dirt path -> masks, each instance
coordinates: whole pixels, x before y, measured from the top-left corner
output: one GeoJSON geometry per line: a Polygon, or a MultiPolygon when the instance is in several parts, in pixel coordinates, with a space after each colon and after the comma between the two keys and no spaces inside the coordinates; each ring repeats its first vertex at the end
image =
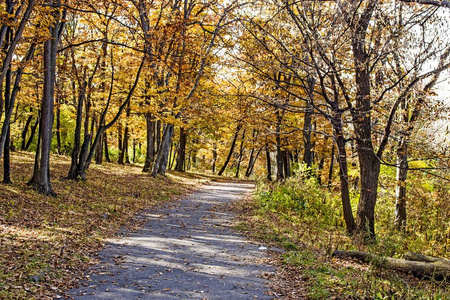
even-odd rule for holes
{"type": "Polygon", "coordinates": [[[234,299],[272,299],[264,293],[268,287],[265,274],[273,272],[272,268],[262,262],[266,256],[265,250],[247,240],[230,227],[233,216],[231,213],[218,209],[221,204],[239,199],[243,194],[252,190],[254,185],[234,183],[214,183],[189,196],[185,199],[165,208],[142,214],[148,221],[141,230],[122,239],[110,242],[100,254],[101,263],[89,272],[89,280],[82,283],[82,287],[68,292],[75,299],[234,299]]]}

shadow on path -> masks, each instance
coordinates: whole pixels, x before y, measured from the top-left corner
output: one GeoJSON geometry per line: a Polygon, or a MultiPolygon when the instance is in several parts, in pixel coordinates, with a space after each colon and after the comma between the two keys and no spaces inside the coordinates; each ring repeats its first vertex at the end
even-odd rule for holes
{"type": "Polygon", "coordinates": [[[274,272],[272,268],[263,262],[266,257],[265,251],[259,250],[257,245],[245,240],[242,236],[230,227],[233,216],[230,212],[217,211],[221,204],[239,199],[243,194],[252,190],[254,186],[250,184],[234,183],[215,183],[202,187],[201,191],[197,192],[174,204],[158,210],[144,212],[143,217],[148,221],[141,230],[126,237],[108,243],[103,251],[99,252],[100,264],[89,270],[88,280],[81,283],[81,288],[69,290],[69,295],[75,299],[228,299],[272,299],[265,294],[267,281],[262,274],[274,272]]]}

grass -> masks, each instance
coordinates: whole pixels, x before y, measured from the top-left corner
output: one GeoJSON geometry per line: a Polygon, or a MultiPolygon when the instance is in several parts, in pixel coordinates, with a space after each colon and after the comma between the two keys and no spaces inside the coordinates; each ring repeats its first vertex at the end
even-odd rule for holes
{"type": "MultiPolygon", "coordinates": [[[[235,205],[235,210],[240,213],[240,221],[236,228],[242,231],[251,238],[286,249],[283,255],[274,252],[274,259],[279,268],[271,287],[277,299],[450,299],[450,286],[447,281],[422,280],[409,275],[385,269],[375,263],[371,265],[361,264],[355,261],[333,258],[331,255],[334,250],[360,250],[387,256],[399,257],[407,250],[446,257],[450,254],[448,244],[450,240],[444,241],[447,228],[443,228],[441,221],[448,225],[450,215],[441,212],[449,210],[443,204],[441,199],[425,201],[422,197],[434,195],[422,193],[419,185],[409,190],[412,194],[408,209],[410,220],[406,233],[396,232],[392,227],[392,200],[381,193],[380,199],[377,209],[377,242],[369,246],[356,243],[346,234],[340,207],[338,190],[327,189],[318,185],[314,178],[308,179],[299,177],[287,179],[284,183],[260,183],[255,195],[235,205]],[[420,214],[421,210],[430,214],[426,219],[420,214]]],[[[384,185],[388,187],[390,177],[386,175],[384,185]]],[[[422,184],[428,189],[434,183],[422,184]]],[[[447,187],[439,187],[442,191],[446,192],[447,187]]]]}
{"type": "Polygon", "coordinates": [[[165,177],[153,178],[143,173],[139,167],[106,163],[102,165],[92,165],[89,171],[87,181],[71,181],[62,179],[68,171],[70,164],[69,157],[52,155],[51,164],[52,186],[58,197],[53,198],[45,197],[35,192],[26,185],[32,174],[34,157],[31,153],[19,152],[12,155],[12,185],[1,184],[0,193],[0,299],[52,299],[57,295],[64,295],[64,291],[71,287],[86,268],[95,262],[94,253],[101,249],[107,238],[111,237],[125,224],[131,229],[139,227],[141,221],[135,217],[140,210],[157,206],[169,201],[173,201],[190,192],[199,184],[215,178],[200,175],[171,172],[165,177]]]}

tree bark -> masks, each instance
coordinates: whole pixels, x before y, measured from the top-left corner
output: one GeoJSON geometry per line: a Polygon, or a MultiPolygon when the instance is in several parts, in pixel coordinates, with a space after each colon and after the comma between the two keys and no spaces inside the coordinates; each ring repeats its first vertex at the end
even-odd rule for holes
{"type": "Polygon", "coordinates": [[[57,145],[57,149],[56,149],[58,154],[61,154],[62,145],[61,144],[61,135],[60,131],[61,129],[61,125],[60,116],[61,112],[60,108],[61,104],[61,99],[58,97],[56,97],[56,131],[57,145]]]}
{"type": "Polygon", "coordinates": [[[244,146],[245,134],[245,128],[242,134],[240,146],[238,157],[238,159],[236,171],[235,177],[238,178],[239,178],[240,165],[242,161],[243,157],[244,146]]]}
{"type": "Polygon", "coordinates": [[[308,77],[307,80],[308,87],[307,88],[308,99],[306,102],[305,112],[304,115],[303,135],[304,149],[303,162],[307,167],[309,171],[312,166],[312,147],[311,140],[312,124],[313,104],[312,106],[313,100],[313,94],[315,82],[315,79],[311,77],[308,77]]]}
{"type": "Polygon", "coordinates": [[[377,192],[380,167],[380,162],[379,158],[374,151],[372,140],[371,100],[370,73],[370,58],[366,46],[366,38],[367,30],[375,8],[377,1],[370,1],[355,21],[354,29],[352,31],[352,48],[354,63],[356,91],[356,106],[351,110],[352,116],[352,122],[355,129],[358,156],[360,168],[361,186],[360,197],[357,212],[357,232],[370,240],[375,238],[375,207],[377,199],[377,192]]]}
{"type": "Polygon", "coordinates": [[[117,163],[123,165],[124,163],[124,145],[122,131],[122,126],[119,122],[117,129],[118,139],[118,143],[119,155],[117,163]]]}
{"type": "Polygon", "coordinates": [[[241,124],[238,124],[236,128],[236,129],[231,145],[228,155],[224,164],[218,173],[219,176],[221,176],[225,170],[232,156],[236,142],[239,132],[242,126],[241,124]]]}
{"type": "Polygon", "coordinates": [[[36,133],[36,129],[37,129],[40,122],[40,110],[38,110],[36,120],[34,124],[31,128],[31,132],[26,144],[24,150],[28,150],[30,146],[34,139],[36,133]]]}
{"type": "Polygon", "coordinates": [[[156,122],[153,116],[149,113],[145,113],[146,125],[147,148],[144,164],[143,171],[143,172],[148,173],[151,171],[151,167],[153,163],[155,152],[155,128],[156,122]]]}
{"type": "Polygon", "coordinates": [[[407,159],[408,157],[407,153],[408,149],[407,148],[408,144],[406,139],[402,137],[400,141],[396,152],[397,156],[397,163],[396,186],[396,191],[395,214],[395,218],[394,225],[397,230],[404,230],[406,227],[407,216],[406,203],[407,199],[406,188],[406,184],[408,169],[408,163],[407,159]]]}
{"type": "Polygon", "coordinates": [[[405,273],[412,274],[417,277],[422,278],[434,278],[440,280],[444,280],[450,276],[450,264],[437,260],[433,262],[427,262],[386,257],[382,257],[365,252],[359,251],[341,251],[337,250],[332,253],[333,256],[354,258],[366,263],[370,263],[375,262],[377,266],[390,269],[394,269],[405,273]]]}
{"type": "Polygon", "coordinates": [[[265,147],[266,155],[266,159],[267,173],[267,177],[268,181],[272,181],[272,175],[271,160],[270,155],[269,146],[267,143],[265,147]]]}
{"type": "MultiPolygon", "coordinates": [[[[3,168],[4,172],[3,183],[9,184],[12,183],[10,176],[10,126],[7,126],[5,139],[4,144],[4,156],[3,154],[4,163],[3,168]]],[[[11,69],[9,68],[6,74],[5,81],[5,95],[4,99],[5,105],[5,120],[7,117],[7,113],[10,109],[10,105],[12,105],[10,96],[11,82],[11,69]]]]}
{"type": "Polygon", "coordinates": [[[110,155],[109,157],[109,152],[107,140],[107,133],[105,130],[103,133],[104,149],[105,158],[106,162],[111,162],[110,155]]]}
{"type": "MultiPolygon", "coordinates": [[[[25,123],[24,127],[21,134],[21,149],[22,151],[26,150],[25,145],[26,147],[26,138],[28,131],[29,128],[33,118],[33,115],[29,115],[25,123]]],[[[32,113],[33,109],[31,107],[30,109],[30,113],[32,113]]]]}
{"type": "MultiPolygon", "coordinates": [[[[80,152],[81,142],[81,133],[82,123],[83,107],[86,89],[87,83],[85,80],[79,90],[77,108],[76,122],[75,124],[74,139],[72,151],[71,156],[71,165],[66,179],[74,180],[78,178],[79,174],[79,168],[78,157],[80,152]]],[[[75,83],[72,84],[75,85],[75,83]]]]}
{"type": "Polygon", "coordinates": [[[350,198],[349,190],[348,171],[348,167],[346,151],[345,146],[345,139],[343,135],[342,128],[343,124],[342,123],[341,114],[337,114],[332,118],[332,123],[334,131],[334,137],[336,144],[338,152],[339,173],[340,179],[341,200],[342,202],[343,214],[346,225],[347,233],[353,233],[356,228],[356,224],[353,215],[350,198]]]}
{"type": "Polygon", "coordinates": [[[173,135],[174,126],[171,124],[167,124],[164,131],[161,142],[160,148],[156,157],[155,162],[153,166],[152,172],[152,176],[156,177],[158,175],[165,175],[168,159],[170,147],[171,140],[173,135]]]}
{"type": "Polygon", "coordinates": [[[215,140],[213,142],[212,159],[212,172],[215,173],[216,171],[216,164],[218,155],[217,152],[217,144],[215,140]]]}
{"type": "Polygon", "coordinates": [[[334,143],[333,143],[331,152],[330,165],[328,175],[328,180],[327,187],[330,188],[331,186],[333,174],[334,164],[335,155],[335,151],[336,147],[334,143]]]}
{"type": "Polygon", "coordinates": [[[255,155],[254,156],[253,151],[255,149],[252,149],[252,154],[249,160],[249,164],[247,169],[246,172],[245,177],[250,177],[253,173],[254,166],[263,148],[264,147],[259,148],[255,155]]]}
{"type": "Polygon", "coordinates": [[[180,130],[180,135],[178,147],[178,151],[177,160],[175,168],[176,171],[184,172],[185,170],[186,151],[187,137],[187,132],[182,126],[180,130]]]}
{"type": "MultiPolygon", "coordinates": [[[[51,185],[50,176],[50,155],[52,136],[53,119],[54,99],[54,93],[56,70],[57,46],[64,23],[59,22],[60,16],[55,16],[55,25],[49,27],[50,34],[52,38],[44,43],[44,84],[43,82],[44,89],[41,108],[40,131],[40,150],[35,153],[40,154],[39,163],[35,175],[30,183],[33,188],[40,193],[50,196],[55,196],[51,185]]],[[[53,2],[47,2],[52,6],[53,2]]]]}

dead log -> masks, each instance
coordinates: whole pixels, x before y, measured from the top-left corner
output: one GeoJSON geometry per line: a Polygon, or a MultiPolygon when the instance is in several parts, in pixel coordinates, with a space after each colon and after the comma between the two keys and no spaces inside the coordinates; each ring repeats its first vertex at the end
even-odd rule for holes
{"type": "Polygon", "coordinates": [[[403,258],[407,260],[413,261],[430,262],[442,262],[443,264],[447,264],[449,267],[450,269],[450,260],[449,260],[442,258],[430,256],[425,255],[413,252],[406,252],[403,258]]]}
{"type": "Polygon", "coordinates": [[[450,279],[450,266],[448,263],[444,262],[439,259],[435,261],[418,261],[388,257],[383,257],[360,251],[345,251],[335,250],[332,255],[334,257],[342,257],[353,258],[365,263],[373,263],[380,267],[397,270],[406,273],[422,278],[434,278],[438,280],[450,279]]]}

